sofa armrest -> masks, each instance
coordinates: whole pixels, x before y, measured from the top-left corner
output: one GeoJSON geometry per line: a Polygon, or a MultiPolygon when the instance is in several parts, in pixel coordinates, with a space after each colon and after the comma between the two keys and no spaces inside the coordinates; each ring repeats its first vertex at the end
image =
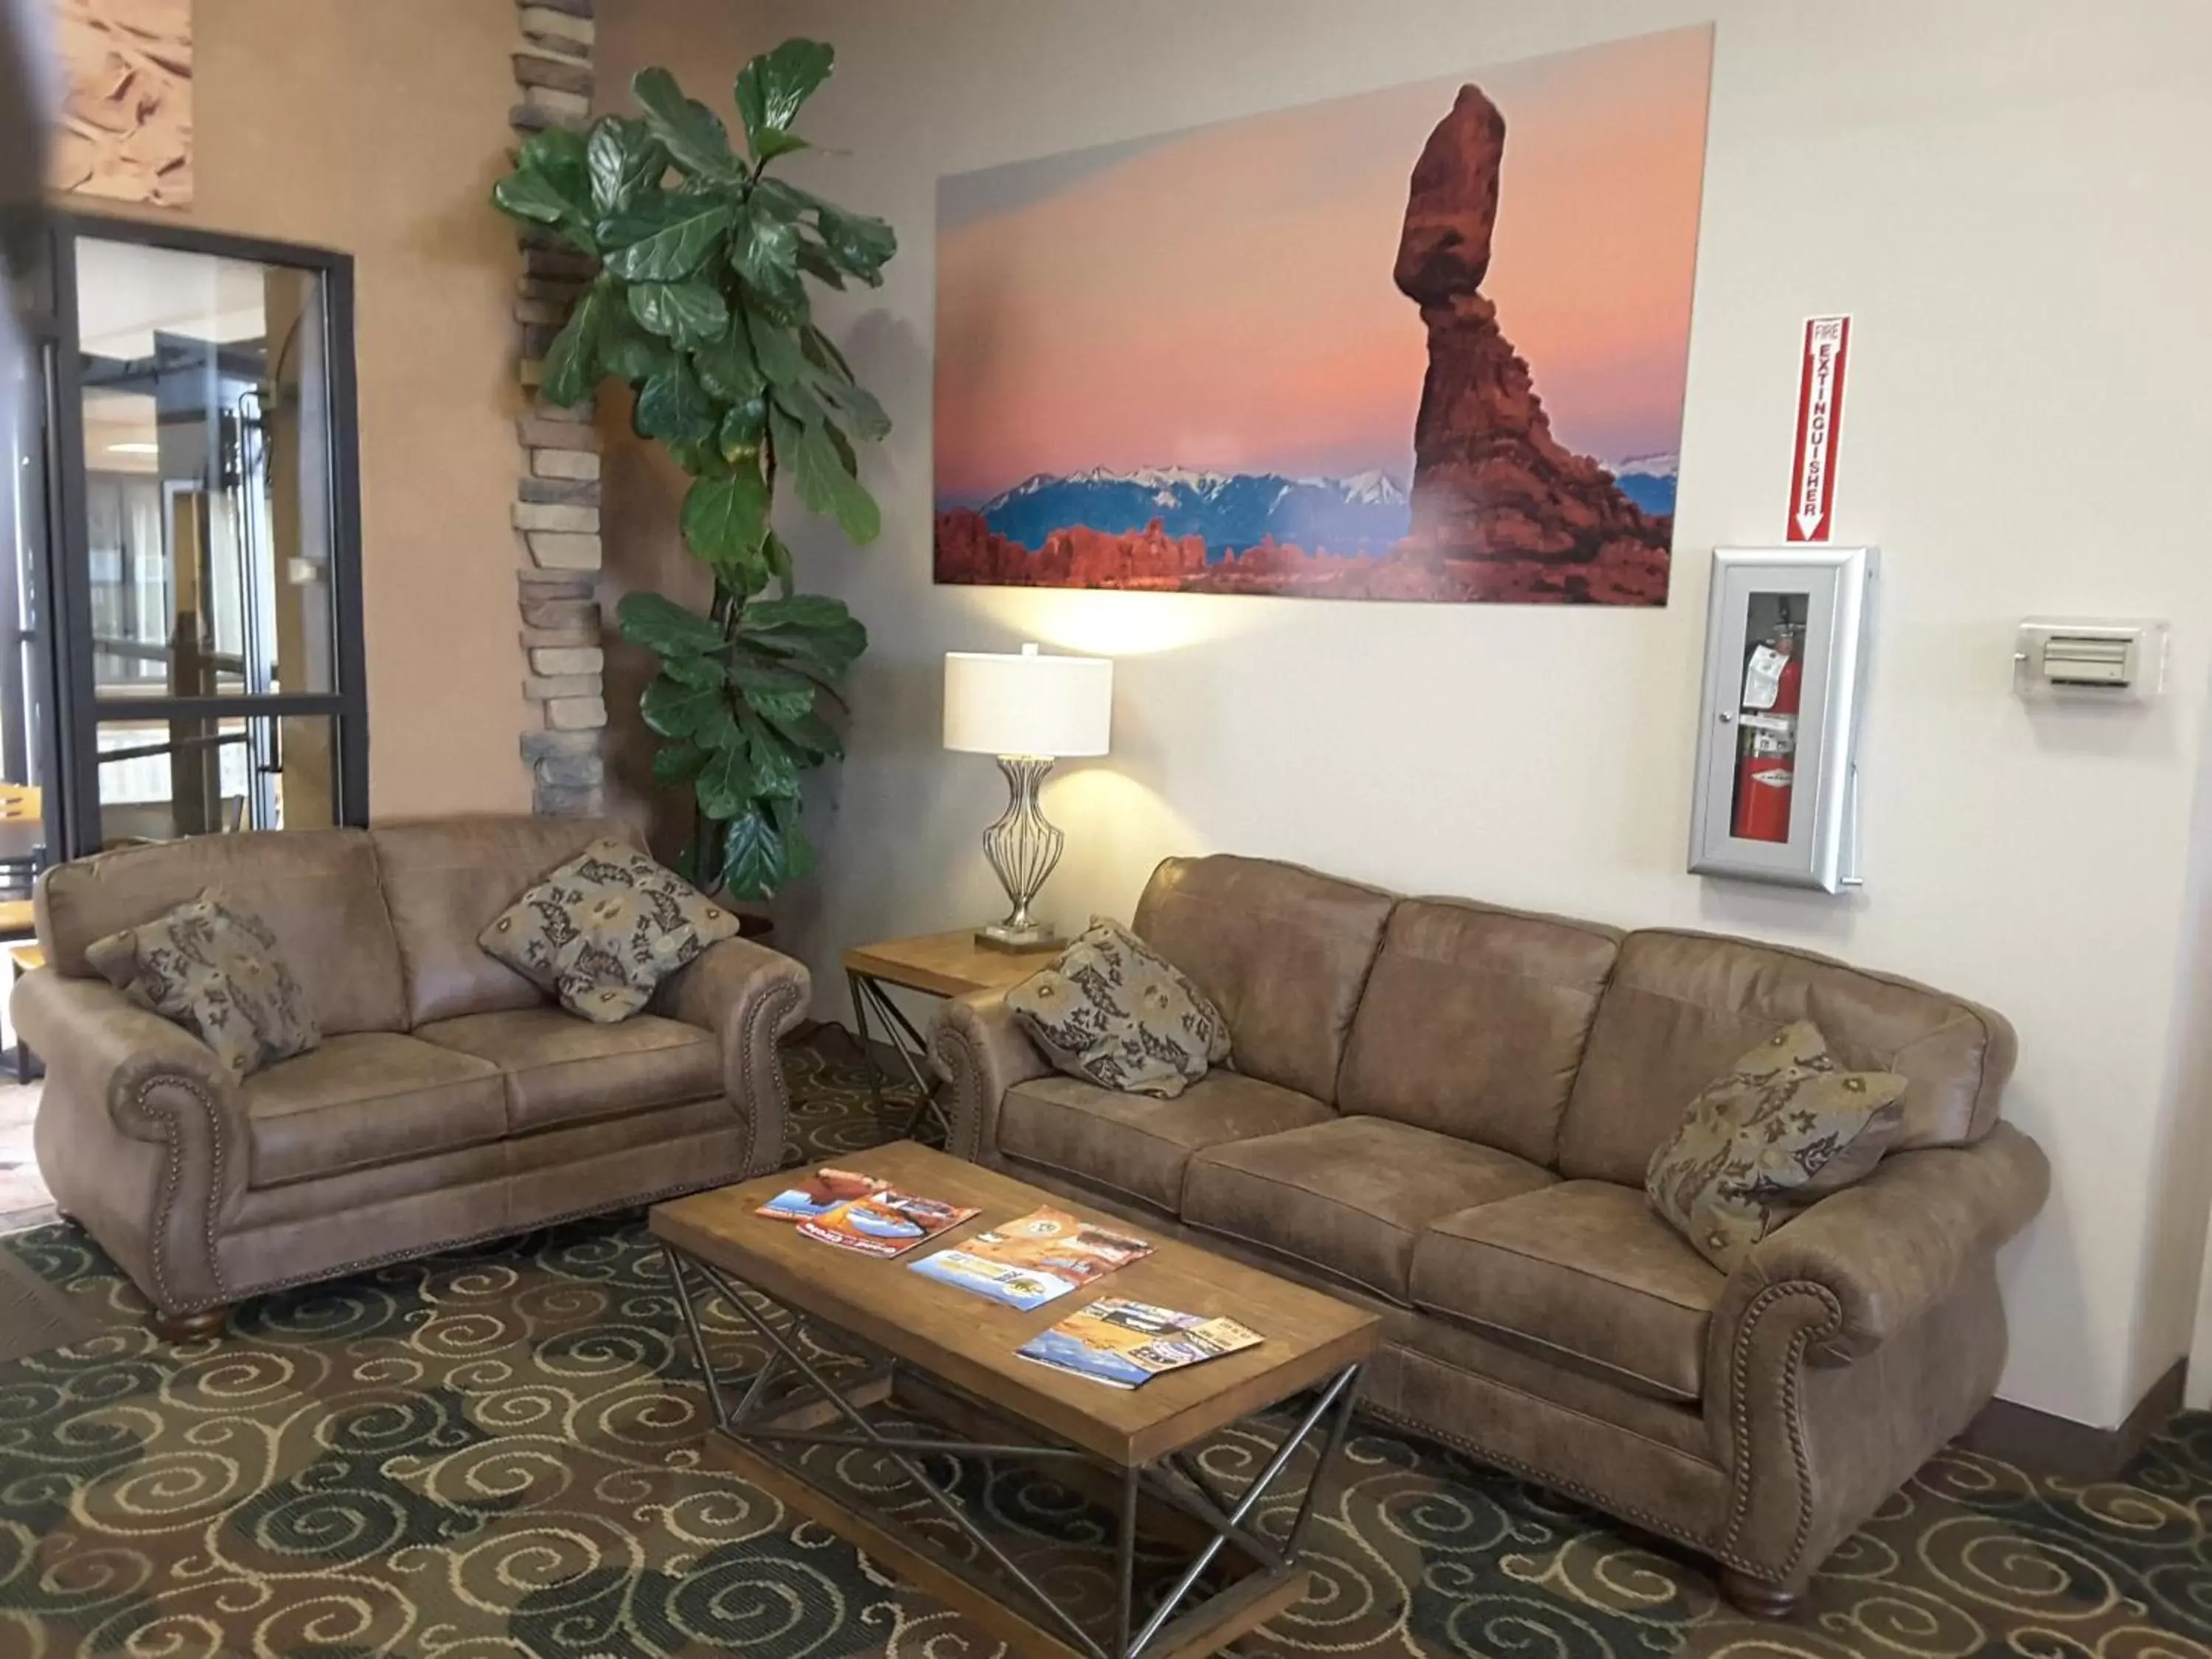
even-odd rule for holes
{"type": "Polygon", "coordinates": [[[979,992],[945,1002],[933,1024],[929,1052],[937,1069],[953,1085],[948,1151],[971,1162],[992,1162],[997,1151],[996,1127],[1004,1095],[1013,1085],[1048,1073],[1052,1067],[1025,1034],[1006,1004],[1006,991],[979,992]]]}
{"type": "Polygon", "coordinates": [[[1821,1286],[1836,1302],[1835,1328],[1812,1341],[1806,1358],[1815,1365],[1843,1365],[1868,1355],[1948,1297],[1969,1268],[2016,1233],[2041,1208],[2049,1191],[2049,1161],[2033,1139],[2003,1122],[1970,1146],[1927,1149],[1893,1155],[1863,1181],[1818,1201],[1759,1243],[1729,1288],[1723,1310],[1746,1308],[1766,1287],[1799,1282],[1821,1286]]]}
{"type": "Polygon", "coordinates": [[[23,975],[10,996],[10,1013],[19,1034],[46,1062],[49,1078],[41,1102],[40,1144],[55,1146],[68,1176],[57,1184],[56,1199],[92,1224],[119,1260],[143,1261],[153,1281],[145,1286],[166,1310],[176,1312],[226,1299],[215,1245],[222,1224],[243,1200],[251,1168],[247,1123],[237,1082],[209,1047],[182,1028],[136,1005],[100,980],[65,978],[49,968],[23,975]],[[160,1157],[120,1155],[113,1137],[161,1147],[160,1157]]]}
{"type": "Polygon", "coordinates": [[[809,970],[797,960],[750,940],[733,938],[717,942],[659,985],[651,1004],[653,1012],[713,1032],[720,1044],[726,1094],[749,1125],[744,1168],[748,1176],[769,1173],[781,1165],[788,1098],[780,1049],[781,1041],[804,1017],[811,994],[809,970]]]}

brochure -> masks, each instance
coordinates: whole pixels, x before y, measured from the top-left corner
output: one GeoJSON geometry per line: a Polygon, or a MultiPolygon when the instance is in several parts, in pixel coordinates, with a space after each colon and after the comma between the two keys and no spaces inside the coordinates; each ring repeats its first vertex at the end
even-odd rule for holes
{"type": "Polygon", "coordinates": [[[843,1202],[886,1191],[890,1183],[857,1172],[823,1166],[804,1182],[777,1194],[757,1210],[757,1214],[771,1218],[797,1222],[817,1219],[843,1202]]]}
{"type": "Polygon", "coordinates": [[[911,1264],[914,1271],[1024,1310],[1030,1310],[1152,1253],[1152,1244],[1084,1221],[1063,1210],[1047,1206],[975,1236],[960,1246],[939,1250],[911,1264]]]}
{"type": "Polygon", "coordinates": [[[1101,1298],[1066,1317],[1017,1350],[1020,1357],[1117,1388],[1134,1389],[1155,1376],[1257,1345],[1264,1337],[1232,1320],[1181,1312],[1119,1298],[1101,1298]]]}
{"type": "Polygon", "coordinates": [[[804,1182],[775,1195],[756,1212],[761,1217],[798,1223],[798,1231],[805,1237],[864,1255],[892,1257],[972,1218],[978,1211],[891,1190],[885,1182],[856,1172],[824,1167],[804,1182]]]}

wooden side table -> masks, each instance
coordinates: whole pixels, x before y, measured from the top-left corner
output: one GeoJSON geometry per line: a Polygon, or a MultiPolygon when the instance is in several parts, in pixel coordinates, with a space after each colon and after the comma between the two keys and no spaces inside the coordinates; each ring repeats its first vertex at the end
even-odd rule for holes
{"type": "Polygon", "coordinates": [[[971,929],[890,940],[849,949],[843,957],[853,1000],[856,1036],[880,1079],[884,1075],[870,1045],[872,1026],[878,1027],[896,1053],[918,1097],[903,1136],[913,1139],[926,1115],[934,1118],[941,1132],[948,1127],[934,1098],[934,1082],[927,1069],[927,1041],[886,994],[891,986],[945,999],[1011,986],[1036,972],[1060,954],[1065,942],[1030,951],[1010,952],[979,945],[971,929]]]}

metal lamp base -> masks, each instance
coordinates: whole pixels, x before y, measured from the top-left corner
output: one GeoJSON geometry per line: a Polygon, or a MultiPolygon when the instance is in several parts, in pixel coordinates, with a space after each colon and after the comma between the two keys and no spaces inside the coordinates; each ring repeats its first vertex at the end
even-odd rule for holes
{"type": "Polygon", "coordinates": [[[990,924],[978,928],[975,934],[975,942],[983,947],[1012,953],[1032,952],[1058,946],[1063,942],[1060,934],[1050,924],[1034,922],[1026,927],[1014,927],[1003,923],[990,924]]]}
{"type": "Polygon", "coordinates": [[[1004,813],[982,836],[987,859],[1013,906],[1006,919],[977,930],[975,939],[982,946],[1012,952],[1040,950],[1059,942],[1055,928],[1031,916],[1030,906],[1058,862],[1064,843],[1063,834],[1043,817],[1039,805],[1039,787],[1054,763],[1048,757],[999,757],[998,763],[1009,787],[1009,803],[1004,813]]]}

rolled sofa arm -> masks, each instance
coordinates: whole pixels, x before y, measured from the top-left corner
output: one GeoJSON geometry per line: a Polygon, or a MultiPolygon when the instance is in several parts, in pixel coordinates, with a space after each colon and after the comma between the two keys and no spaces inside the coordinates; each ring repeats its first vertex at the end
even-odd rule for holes
{"type": "Polygon", "coordinates": [[[1834,1328],[1812,1341],[1806,1358],[1815,1365],[1844,1365],[1869,1354],[1947,1297],[1976,1261],[1991,1254],[2035,1215],[2049,1194],[2049,1162],[2035,1141],[2002,1122],[1970,1146],[1924,1149],[1893,1157],[1857,1184],[1824,1198],[1760,1243],[1730,1287],[1723,1309],[1742,1309],[1768,1287],[1801,1281],[1824,1287],[1838,1305],[1834,1328]]]}
{"type": "Polygon", "coordinates": [[[715,1033],[721,1052],[726,1093],[749,1124],[744,1169],[748,1176],[771,1172],[781,1164],[788,1101],[787,1085],[781,1059],[781,1041],[804,1017],[811,995],[811,975],[800,962],[750,940],[732,938],[717,942],[660,984],[651,1004],[653,1012],[715,1033]]]}
{"type": "Polygon", "coordinates": [[[930,1051],[934,1066],[953,1085],[948,1151],[971,1162],[990,1162],[996,1152],[996,1125],[1005,1093],[1016,1085],[1048,1073],[1052,1069],[1007,1009],[1004,988],[951,999],[939,1010],[931,1031],[930,1051]]]}
{"type": "Polygon", "coordinates": [[[214,1244],[222,1224],[243,1198],[251,1170],[246,1115],[235,1081],[211,1049],[184,1029],[135,1005],[103,981],[66,978],[41,968],[19,979],[9,1005],[16,1030],[48,1066],[38,1128],[41,1163],[61,1206],[85,1222],[167,1312],[178,1312],[227,1300],[214,1244]]]}

